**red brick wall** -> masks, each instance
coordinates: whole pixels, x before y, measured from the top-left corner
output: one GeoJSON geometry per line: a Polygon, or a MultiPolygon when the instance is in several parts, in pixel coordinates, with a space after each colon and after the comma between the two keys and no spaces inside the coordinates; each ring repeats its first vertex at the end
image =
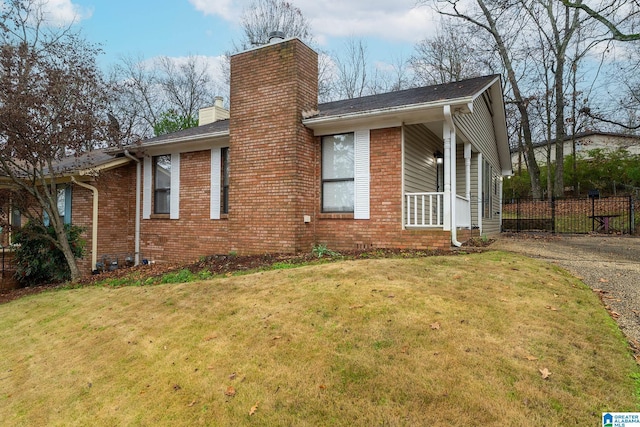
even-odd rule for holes
{"type": "MultiPolygon", "coordinates": [[[[219,220],[210,220],[210,150],[181,153],[179,219],[171,220],[165,215],[141,221],[141,258],[161,262],[181,262],[195,260],[201,256],[235,251],[239,254],[310,251],[314,244],[323,243],[336,250],[376,248],[449,248],[451,233],[439,230],[402,230],[402,130],[398,127],[371,131],[370,150],[370,210],[370,220],[354,220],[352,215],[329,215],[321,213],[321,140],[302,124],[302,111],[317,109],[317,54],[296,39],[237,54],[231,58],[230,178],[229,216],[219,220]],[[305,214],[311,217],[311,223],[304,223],[305,214]]],[[[94,184],[100,188],[100,230],[98,255],[134,252],[135,187],[136,164],[132,164],[106,173],[94,184]]],[[[91,193],[74,185],[74,208],[72,214],[74,223],[87,226],[87,248],[91,247],[90,223],[91,193]]],[[[89,257],[82,262],[83,270],[88,272],[89,257]]]]}
{"type": "MultiPolygon", "coordinates": [[[[321,181],[320,161],[316,161],[316,213],[317,217],[316,230],[316,244],[326,244],[330,249],[345,250],[376,248],[444,249],[450,247],[450,232],[439,230],[402,230],[402,167],[401,128],[397,127],[370,131],[370,220],[354,220],[352,214],[322,214],[320,202],[321,181]]],[[[316,144],[316,157],[320,159],[321,143],[318,137],[316,144]]]]}
{"type": "Polygon", "coordinates": [[[141,247],[142,257],[151,261],[163,262],[194,261],[201,256],[216,254],[225,254],[230,251],[227,219],[214,220],[210,219],[211,157],[210,150],[185,153],[181,153],[180,160],[180,202],[179,219],[173,220],[163,217],[155,217],[141,221],[141,247]]]}
{"type": "MultiPolygon", "coordinates": [[[[98,217],[98,259],[99,263],[105,255],[122,263],[125,257],[134,255],[135,205],[135,178],[136,168],[134,164],[125,166],[102,173],[97,179],[88,183],[98,189],[99,212],[98,217]]],[[[93,196],[92,191],[77,185],[73,185],[72,192],[72,224],[86,228],[82,236],[86,241],[86,255],[78,264],[83,273],[89,274],[91,269],[92,228],[93,214],[93,196]]]]}
{"type": "Polygon", "coordinates": [[[312,226],[303,222],[304,215],[312,215],[314,208],[313,192],[314,184],[314,139],[311,131],[302,125],[302,111],[317,108],[317,54],[299,40],[295,39],[235,55],[231,58],[230,181],[230,202],[229,221],[232,249],[239,253],[292,252],[311,249],[313,241],[312,226]]]}

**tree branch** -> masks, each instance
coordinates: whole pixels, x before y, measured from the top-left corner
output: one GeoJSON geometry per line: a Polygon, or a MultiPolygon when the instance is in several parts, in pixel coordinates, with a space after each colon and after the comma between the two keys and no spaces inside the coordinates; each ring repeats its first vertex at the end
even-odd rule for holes
{"type": "Polygon", "coordinates": [[[584,4],[579,2],[575,3],[569,0],[560,0],[565,6],[582,10],[586,13],[592,18],[595,19],[607,27],[611,33],[614,39],[620,41],[633,41],[640,40],[640,33],[632,34],[625,34],[620,31],[615,24],[610,21],[601,14],[584,4]]]}

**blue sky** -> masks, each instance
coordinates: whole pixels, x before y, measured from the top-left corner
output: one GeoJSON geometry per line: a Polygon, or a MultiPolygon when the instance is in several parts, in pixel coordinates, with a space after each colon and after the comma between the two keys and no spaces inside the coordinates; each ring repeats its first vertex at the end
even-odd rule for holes
{"type": "MultiPolygon", "coordinates": [[[[102,44],[105,53],[100,59],[100,64],[106,68],[123,56],[139,56],[149,59],[157,56],[182,57],[189,55],[203,55],[214,59],[230,49],[232,40],[239,38],[239,18],[243,9],[250,4],[250,0],[48,0],[48,6],[52,11],[52,15],[63,20],[75,16],[76,24],[90,41],[102,44]]],[[[399,58],[408,58],[413,52],[413,45],[434,31],[433,12],[427,7],[415,8],[415,0],[300,0],[289,0],[299,8],[310,22],[316,41],[320,48],[330,53],[339,52],[349,37],[365,40],[370,63],[392,63],[399,58]]]]}

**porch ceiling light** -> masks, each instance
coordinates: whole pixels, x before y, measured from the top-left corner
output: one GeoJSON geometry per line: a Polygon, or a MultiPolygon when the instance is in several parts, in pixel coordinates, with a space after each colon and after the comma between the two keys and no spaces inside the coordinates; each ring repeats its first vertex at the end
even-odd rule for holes
{"type": "Polygon", "coordinates": [[[437,164],[442,164],[443,162],[444,156],[442,152],[438,151],[437,150],[434,154],[435,159],[437,164]]]}

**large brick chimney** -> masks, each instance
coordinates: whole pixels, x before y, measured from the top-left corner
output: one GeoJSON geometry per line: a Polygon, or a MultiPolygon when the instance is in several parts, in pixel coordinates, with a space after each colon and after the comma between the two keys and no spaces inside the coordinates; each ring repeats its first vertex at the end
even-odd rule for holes
{"type": "Polygon", "coordinates": [[[316,109],[318,96],[318,55],[297,38],[273,43],[231,56],[230,107],[230,145],[229,234],[232,249],[241,254],[273,252],[294,252],[310,250],[313,243],[315,160],[313,133],[302,125],[302,112],[316,109]],[[305,222],[305,216],[311,216],[311,223],[305,222]]]}

